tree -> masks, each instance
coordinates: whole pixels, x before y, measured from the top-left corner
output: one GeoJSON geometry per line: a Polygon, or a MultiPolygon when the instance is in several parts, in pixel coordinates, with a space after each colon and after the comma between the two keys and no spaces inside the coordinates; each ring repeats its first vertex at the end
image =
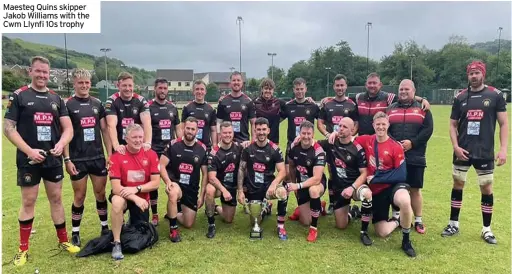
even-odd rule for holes
{"type": "Polygon", "coordinates": [[[285,72],[284,69],[276,67],[277,66],[269,66],[269,68],[267,70],[267,77],[270,79],[272,79],[272,67],[273,69],[273,79],[276,84],[285,76],[285,72]]]}
{"type": "Polygon", "coordinates": [[[218,101],[219,97],[219,91],[218,87],[214,82],[210,83],[206,86],[207,94],[206,92],[205,100],[211,102],[218,101]]]}
{"type": "Polygon", "coordinates": [[[11,92],[16,90],[24,85],[30,83],[30,79],[16,73],[10,70],[3,70],[2,73],[2,90],[11,91],[11,92]]]}

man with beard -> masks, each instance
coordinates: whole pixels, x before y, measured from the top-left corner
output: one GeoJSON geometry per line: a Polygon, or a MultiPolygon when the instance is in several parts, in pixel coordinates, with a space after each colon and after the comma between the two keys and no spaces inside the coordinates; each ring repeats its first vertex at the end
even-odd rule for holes
{"type": "Polygon", "coordinates": [[[213,238],[216,232],[215,221],[215,211],[219,214],[226,223],[232,223],[236,210],[237,203],[236,196],[238,170],[242,148],[239,144],[233,142],[233,137],[234,133],[231,123],[226,121],[221,123],[220,128],[221,141],[214,146],[208,157],[208,173],[209,183],[206,187],[206,195],[205,199],[206,209],[206,213],[208,220],[208,231],[206,235],[209,238],[213,238]],[[220,197],[222,207],[216,206],[214,199],[220,197]]]}
{"type": "MultiPolygon", "coordinates": [[[[296,78],[293,82],[295,98],[286,103],[283,110],[282,115],[283,118],[288,120],[287,143],[285,160],[286,170],[289,170],[288,163],[288,156],[290,146],[299,135],[300,124],[306,120],[314,124],[315,121],[319,116],[320,109],[315,102],[308,101],[305,96],[307,90],[306,81],[302,78],[296,78]]],[[[278,215],[280,211],[284,212],[283,217],[286,213],[287,201],[278,202],[278,215]]],[[[297,207],[289,218],[292,220],[298,220],[299,216],[299,208],[297,207]]],[[[288,173],[284,182],[289,182],[289,175],[288,173]]],[[[284,220],[282,220],[283,224],[284,220]]]]}
{"type": "Polygon", "coordinates": [[[111,218],[113,238],[113,247],[111,255],[114,260],[122,260],[124,257],[120,240],[123,223],[124,212],[128,210],[130,215],[130,224],[135,225],[139,223],[149,221],[149,192],[158,189],[160,181],[158,156],[152,149],[146,151],[142,149],[144,132],[141,126],[137,124],[131,124],[126,129],[126,142],[127,142],[125,154],[114,153],[110,159],[110,165],[109,174],[112,186],[112,192],[109,199],[112,204],[111,218]]]}
{"type": "Polygon", "coordinates": [[[99,216],[102,231],[108,231],[108,223],[107,202],[105,194],[105,190],[107,178],[107,170],[103,147],[104,143],[109,158],[112,151],[105,119],[105,110],[100,100],[89,95],[89,91],[91,84],[91,74],[86,70],[82,69],[78,69],[73,72],[74,95],[67,100],[66,104],[73,127],[74,134],[70,144],[65,147],[64,152],[64,161],[67,173],[70,175],[74,194],[74,200],[71,207],[72,219],[72,234],[71,243],[77,246],[81,246],[80,234],[79,233],[84,209],[84,205],[87,189],[87,179],[90,177],[93,187],[96,203],[97,212],[99,216]]]}
{"type": "Polygon", "coordinates": [[[413,213],[410,200],[410,196],[408,191],[409,187],[406,183],[406,169],[403,149],[401,144],[394,140],[388,135],[389,119],[387,115],[382,112],[378,112],[374,117],[373,125],[376,134],[372,135],[363,135],[356,138],[354,143],[358,143],[364,148],[368,164],[368,174],[367,179],[372,195],[372,222],[375,227],[375,231],[378,236],[384,238],[391,234],[398,226],[402,227],[402,249],[409,257],[415,257],[416,253],[410,240],[410,231],[413,213]],[[391,205],[395,205],[398,209],[400,214],[399,218],[388,221],[389,213],[389,209],[391,205]]]}
{"type": "Polygon", "coordinates": [[[314,134],[314,124],[308,121],[303,121],[300,126],[300,142],[292,144],[288,155],[289,159],[288,161],[290,170],[288,172],[291,182],[286,185],[288,191],[296,191],[300,215],[300,222],[306,225],[310,225],[309,232],[307,239],[308,242],[315,242],[317,238],[317,224],[321,209],[321,203],[320,199],[325,190],[326,178],[323,172],[325,165],[326,155],[320,144],[316,143],[313,138],[314,134]]]}
{"type": "Polygon", "coordinates": [[[166,148],[160,159],[160,172],[166,186],[166,192],[168,195],[167,213],[166,217],[170,222],[170,240],[173,242],[180,242],[181,238],[177,223],[178,220],[184,227],[188,228],[192,227],[195,222],[197,210],[202,207],[206,190],[206,185],[208,181],[207,170],[207,151],[205,145],[196,139],[198,124],[197,118],[189,117],[184,121],[184,138],[179,138],[172,141],[166,148]],[[199,184],[201,178],[201,187],[199,184]]]}
{"type": "MultiPolygon", "coordinates": [[[[219,126],[222,121],[231,121],[234,131],[234,140],[240,143],[244,141],[249,141],[249,123],[250,121],[252,135],[254,140],[254,122],[256,118],[256,114],[253,101],[248,96],[242,92],[243,83],[242,74],[236,71],[230,75],[230,83],[231,93],[219,99],[217,110],[217,126],[219,126]]],[[[221,139],[219,135],[217,139],[221,139]]]]}
{"type": "MultiPolygon", "coordinates": [[[[152,142],[151,147],[157,154],[159,159],[163,152],[168,143],[176,137],[180,138],[184,135],[180,126],[179,127],[180,121],[175,104],[166,99],[168,98],[168,80],[161,78],[157,78],[154,85],[155,98],[149,101],[149,108],[151,117],[152,135],[152,142]]],[[[158,189],[150,192],[150,200],[152,215],[152,224],[156,226],[159,221],[157,206],[158,202],[158,189]]]]}
{"type": "MultiPolygon", "coordinates": [[[[269,128],[269,123],[267,119],[261,117],[256,119],[255,123],[256,135],[256,141],[250,144],[247,148],[243,149],[238,171],[237,186],[237,190],[238,202],[245,205],[246,199],[250,201],[254,200],[258,201],[269,200],[287,196],[286,190],[283,187],[277,188],[284,178],[286,173],[283,158],[279,146],[268,140],[269,128]],[[277,168],[277,176],[274,174],[277,168]]],[[[278,211],[277,233],[280,240],[287,240],[287,234],[284,226],[284,222],[286,211],[278,211]]],[[[269,212],[268,207],[265,211],[269,212]]]]}
{"type": "Polygon", "coordinates": [[[425,227],[422,220],[422,206],[423,200],[421,192],[421,188],[423,188],[424,173],[426,165],[426,159],[425,154],[428,142],[433,132],[433,119],[430,111],[422,111],[420,103],[414,101],[415,91],[414,83],[410,80],[406,79],[400,82],[398,97],[398,102],[392,104],[387,110],[390,122],[389,133],[395,140],[400,142],[405,152],[407,172],[407,183],[410,187],[411,204],[415,218],[414,226],[416,231],[421,234],[425,234],[425,227]]]}
{"type": "Polygon", "coordinates": [[[481,207],[483,222],[483,228],[481,234],[482,239],[490,244],[496,244],[497,240],[490,228],[493,208],[493,191],[492,187],[494,166],[494,159],[499,167],[506,163],[508,140],[508,123],[505,100],[501,92],[495,88],[484,84],[486,72],[485,64],[479,61],[474,61],[467,66],[467,73],[469,84],[468,88],[461,91],[454,99],[450,120],[450,138],[454,149],[453,162],[453,178],[454,182],[451,197],[451,211],[449,225],[442,231],[442,236],[453,236],[459,232],[459,223],[458,219],[462,203],[463,189],[470,166],[475,168],[481,193],[481,207]],[[500,149],[495,157],[494,152],[494,139],[496,119],[500,127],[500,149]]]}
{"type": "MultiPolygon", "coordinates": [[[[343,117],[349,117],[355,122],[354,135],[357,133],[357,129],[358,113],[356,105],[352,100],[345,96],[345,93],[347,89],[347,77],[341,74],[335,75],[333,87],[335,92],[335,97],[328,97],[323,99],[321,103],[317,127],[321,134],[333,142],[338,133],[339,123],[343,117]]],[[[333,213],[334,200],[332,188],[332,180],[329,180],[328,184],[329,194],[329,206],[326,213],[329,215],[333,213]]]]}
{"type": "Polygon", "coordinates": [[[62,203],[62,185],[63,173],[61,156],[64,148],[71,140],[73,135],[73,128],[64,101],[56,94],[47,88],[50,70],[49,60],[43,57],[37,56],[31,59],[31,66],[29,71],[32,81],[30,85],[22,87],[11,94],[7,106],[4,119],[4,134],[11,143],[16,146],[17,185],[21,188],[21,207],[19,213],[19,230],[20,240],[19,249],[13,260],[14,266],[21,266],[25,264],[28,258],[29,240],[34,219],[35,206],[39,190],[39,182],[43,180],[50,207],[51,215],[59,241],[59,248],[72,253],[80,252],[80,248],[68,242],[64,210],[62,203]]]}
{"type": "Polygon", "coordinates": [[[117,84],[119,91],[115,93],[106,100],[105,106],[107,127],[109,131],[109,136],[112,143],[113,151],[123,154],[125,151],[125,143],[126,127],[129,125],[134,123],[142,125],[144,130],[144,142],[143,147],[146,151],[151,149],[152,132],[151,123],[151,119],[149,111],[149,106],[145,98],[133,92],[134,81],[132,75],[126,72],[121,72],[118,77],[118,84],[117,84]]]}
{"type": "Polygon", "coordinates": [[[182,123],[189,117],[195,117],[198,121],[198,130],[196,138],[204,144],[210,152],[211,146],[217,144],[217,129],[216,125],[217,121],[217,117],[215,109],[210,104],[205,101],[206,85],[202,80],[196,80],[193,85],[194,100],[187,104],[182,111],[182,123]]]}

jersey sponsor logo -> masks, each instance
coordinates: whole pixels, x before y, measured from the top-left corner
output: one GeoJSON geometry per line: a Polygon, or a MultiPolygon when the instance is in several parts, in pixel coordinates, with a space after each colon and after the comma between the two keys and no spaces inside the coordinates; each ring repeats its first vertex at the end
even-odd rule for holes
{"type": "Polygon", "coordinates": [[[36,112],[34,115],[34,120],[35,124],[52,124],[53,120],[53,115],[52,113],[36,112]]]}
{"type": "Polygon", "coordinates": [[[171,124],[171,120],[167,119],[163,119],[159,121],[159,127],[162,128],[170,128],[172,123],[171,124]]]}
{"type": "Polygon", "coordinates": [[[264,172],[266,168],[264,164],[258,163],[254,163],[253,165],[253,169],[257,172],[264,172]]]}
{"type": "Polygon", "coordinates": [[[128,170],[127,175],[127,181],[133,183],[144,183],[145,181],[145,171],[143,170],[128,170]]]}
{"type": "Polygon", "coordinates": [[[295,117],[294,120],[295,125],[299,125],[307,119],[304,117],[295,117]]]}
{"type": "Polygon", "coordinates": [[[149,165],[148,164],[148,160],[147,159],[143,159],[142,161],[142,165],[145,166],[149,165]]]}
{"type": "Polygon", "coordinates": [[[203,128],[205,124],[205,121],[203,120],[198,120],[198,126],[199,128],[203,128]]]}
{"type": "Polygon", "coordinates": [[[232,172],[235,170],[235,165],[234,163],[230,163],[226,168],[224,171],[225,173],[232,172]]]}
{"type": "Polygon", "coordinates": [[[81,117],[80,123],[82,128],[90,127],[94,127],[96,125],[96,121],[95,117],[83,117],[82,119],[81,117]]]}
{"type": "Polygon", "coordinates": [[[337,158],[336,160],[335,158],[335,165],[339,167],[346,168],[346,163],[342,160],[337,158]]]}
{"type": "Polygon", "coordinates": [[[134,119],[132,118],[123,118],[121,122],[121,125],[124,127],[126,127],[131,124],[134,124],[134,119]]]}
{"type": "Polygon", "coordinates": [[[240,112],[231,112],[230,115],[230,119],[233,120],[238,121],[242,119],[242,113],[240,112]]]}
{"type": "Polygon", "coordinates": [[[467,112],[467,116],[468,120],[479,120],[483,119],[484,115],[484,112],[482,110],[476,109],[478,110],[468,110],[467,112]]]}
{"type": "Polygon", "coordinates": [[[297,171],[299,171],[299,173],[303,174],[307,174],[307,168],[299,165],[297,167],[297,171]]]}
{"type": "MultiPolygon", "coordinates": [[[[342,119],[343,118],[345,117],[341,116],[333,116],[332,119],[332,123],[335,124],[339,124],[339,123],[342,119]]],[[[348,111],[347,109],[346,111],[348,111]]]]}
{"type": "Polygon", "coordinates": [[[187,173],[191,174],[192,173],[194,168],[193,167],[191,164],[184,163],[180,163],[179,167],[179,171],[182,173],[187,173]]]}

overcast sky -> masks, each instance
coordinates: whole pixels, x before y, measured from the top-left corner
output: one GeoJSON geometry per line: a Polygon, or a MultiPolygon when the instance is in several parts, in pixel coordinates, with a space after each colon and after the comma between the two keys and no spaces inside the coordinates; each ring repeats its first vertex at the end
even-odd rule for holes
{"type": "MultiPolygon", "coordinates": [[[[377,60],[392,53],[395,43],[414,39],[418,43],[433,49],[440,49],[452,34],[464,35],[470,43],[494,40],[498,37],[497,27],[503,27],[502,39],[511,39],[511,2],[293,2],[102,2],[102,34],[69,34],[67,40],[69,49],[101,56],[100,48],[105,47],[113,48],[109,55],[123,61],[128,65],[151,69],[192,69],[196,72],[217,71],[229,71],[230,66],[239,69],[239,45],[237,16],[243,16],[242,33],[242,69],[251,77],[264,77],[271,61],[268,52],[275,52],[274,64],[287,70],[295,62],[308,59],[312,50],[336,44],[340,40],[346,40],[356,54],[366,56],[367,33],[364,25],[369,21],[373,23],[370,33],[370,58],[377,60]]],[[[30,41],[64,47],[63,36],[58,34],[5,34],[9,37],[17,37],[30,41]]]]}

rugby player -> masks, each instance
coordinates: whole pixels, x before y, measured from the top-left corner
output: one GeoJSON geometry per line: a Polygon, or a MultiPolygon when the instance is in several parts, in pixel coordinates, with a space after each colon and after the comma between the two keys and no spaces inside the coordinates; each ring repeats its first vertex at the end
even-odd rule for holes
{"type": "Polygon", "coordinates": [[[415,257],[416,253],[410,240],[410,231],[413,213],[411,207],[410,196],[408,191],[409,187],[406,183],[406,170],[404,152],[401,144],[388,136],[389,120],[388,116],[383,112],[377,112],[373,123],[376,134],[358,136],[354,142],[359,144],[364,148],[368,164],[368,175],[367,179],[372,195],[372,222],[375,227],[375,231],[378,236],[384,238],[391,234],[398,226],[402,227],[402,249],[409,257],[415,257]],[[393,218],[388,221],[390,205],[395,205],[399,210],[399,218],[393,218]]]}
{"type": "Polygon", "coordinates": [[[122,154],[125,152],[125,147],[126,141],[124,140],[126,133],[126,127],[131,124],[134,123],[142,125],[144,132],[144,142],[143,147],[146,151],[151,149],[152,131],[151,124],[151,120],[148,103],[145,98],[140,95],[133,92],[134,81],[132,75],[126,72],[121,72],[118,77],[118,81],[117,86],[120,91],[115,93],[106,100],[105,106],[107,127],[109,131],[109,135],[112,145],[113,150],[122,154]]]}
{"type": "Polygon", "coordinates": [[[197,210],[202,207],[206,190],[206,185],[208,181],[207,170],[207,150],[205,145],[196,139],[198,124],[198,120],[193,117],[188,117],[184,123],[184,137],[173,140],[166,148],[160,159],[160,171],[166,187],[166,193],[168,194],[167,213],[166,217],[170,222],[170,240],[173,242],[180,242],[181,238],[177,223],[178,220],[186,229],[192,227],[195,222],[197,210]]]}
{"type": "Polygon", "coordinates": [[[60,248],[72,253],[80,252],[80,248],[68,242],[64,210],[62,202],[62,181],[63,177],[62,158],[63,149],[71,141],[73,134],[73,128],[64,101],[56,94],[47,88],[50,70],[50,64],[47,58],[39,56],[32,58],[29,74],[32,79],[31,84],[20,88],[11,94],[4,117],[4,134],[11,143],[16,146],[17,185],[21,187],[21,207],[19,212],[20,242],[18,253],[14,257],[13,262],[14,266],[21,266],[25,264],[28,258],[29,240],[34,219],[35,205],[39,190],[39,182],[43,180],[50,206],[51,216],[56,230],[60,248]]]}
{"type": "Polygon", "coordinates": [[[483,225],[481,236],[484,241],[490,244],[496,244],[497,240],[490,227],[494,202],[492,184],[494,180],[493,176],[495,159],[498,166],[503,166],[506,162],[508,143],[508,135],[509,131],[505,100],[500,90],[484,84],[486,69],[485,64],[479,61],[474,61],[467,66],[468,87],[455,96],[450,119],[450,136],[454,151],[453,160],[453,178],[454,182],[451,197],[451,211],[449,223],[442,233],[442,236],[452,236],[459,233],[459,215],[462,204],[463,190],[469,168],[473,165],[477,175],[481,193],[481,206],[483,225]],[[500,128],[500,151],[494,156],[494,137],[497,120],[500,128]]]}
{"type": "Polygon", "coordinates": [[[282,120],[281,114],[283,110],[284,106],[286,102],[274,96],[275,84],[273,80],[268,78],[264,78],[260,83],[260,87],[261,95],[254,100],[254,105],[256,112],[256,117],[262,117],[266,118],[269,122],[270,126],[270,131],[268,139],[274,143],[278,145],[279,143],[279,127],[282,120]]]}
{"type": "Polygon", "coordinates": [[[120,260],[124,258],[120,241],[124,212],[128,209],[130,216],[130,224],[135,225],[141,222],[149,222],[149,193],[157,189],[160,183],[159,162],[157,154],[152,150],[145,151],[142,147],[144,134],[143,129],[139,124],[132,124],[126,127],[126,142],[127,142],[125,154],[115,153],[109,158],[109,175],[112,186],[112,192],[108,199],[112,204],[111,217],[112,229],[114,241],[111,255],[114,260],[120,260]]]}
{"type": "Polygon", "coordinates": [[[405,79],[400,82],[398,94],[398,101],[389,106],[387,110],[387,114],[390,122],[389,133],[395,140],[400,142],[405,153],[407,172],[407,183],[410,187],[411,204],[415,218],[414,223],[415,230],[421,234],[425,234],[425,228],[422,218],[422,208],[423,200],[421,190],[423,188],[424,176],[426,165],[426,158],[425,154],[428,141],[433,133],[433,120],[431,112],[422,110],[420,103],[414,100],[415,92],[415,86],[413,80],[405,79]]]}
{"type": "MultiPolygon", "coordinates": [[[[336,96],[324,98],[321,103],[317,127],[321,134],[333,142],[338,134],[339,124],[340,120],[344,117],[349,117],[355,122],[354,133],[353,131],[354,136],[357,132],[358,111],[355,103],[351,99],[346,96],[347,84],[347,80],[346,76],[342,74],[338,74],[334,78],[333,88],[336,96]]],[[[329,198],[329,206],[326,212],[329,216],[333,211],[334,202],[338,198],[333,197],[334,193],[332,189],[332,180],[328,180],[329,198]]]]}
{"type": "MultiPolygon", "coordinates": [[[[276,189],[285,177],[286,173],[283,158],[279,147],[268,139],[269,131],[269,123],[267,119],[261,117],[256,119],[255,123],[256,135],[256,141],[251,143],[247,148],[243,149],[238,172],[237,195],[238,202],[245,205],[246,199],[250,201],[255,200],[259,201],[275,199],[276,195],[276,189]],[[277,177],[275,174],[277,169],[277,177]]],[[[278,211],[277,224],[277,234],[279,239],[283,240],[287,240],[288,236],[284,226],[286,210],[278,211]]],[[[265,210],[269,214],[270,208],[265,210]]]]}
{"type": "Polygon", "coordinates": [[[208,220],[208,231],[206,235],[209,238],[213,238],[216,232],[215,221],[215,211],[219,214],[226,223],[232,223],[236,210],[237,202],[236,195],[238,172],[242,148],[238,143],[233,142],[233,137],[234,133],[233,128],[230,122],[225,121],[220,124],[220,131],[221,139],[219,144],[215,145],[208,156],[208,179],[209,183],[206,187],[206,195],[205,199],[206,209],[206,213],[208,220]],[[222,207],[216,206],[214,199],[220,197],[222,207]]]}
{"type": "Polygon", "coordinates": [[[66,105],[73,127],[74,134],[72,140],[64,149],[64,161],[66,170],[71,179],[74,195],[74,199],[71,209],[72,232],[71,243],[77,246],[81,246],[80,233],[80,226],[84,210],[84,203],[87,191],[87,181],[89,176],[91,180],[96,201],[96,207],[100,222],[102,232],[108,232],[108,223],[107,202],[105,194],[105,190],[107,179],[107,173],[106,162],[104,154],[103,143],[109,158],[112,151],[111,145],[105,120],[105,110],[102,102],[98,99],[90,96],[89,92],[91,85],[91,74],[86,69],[78,69],[73,72],[74,95],[66,100],[66,105]]]}
{"type": "Polygon", "coordinates": [[[209,152],[212,146],[217,144],[217,117],[215,109],[210,104],[205,101],[206,85],[202,80],[196,80],[193,85],[194,100],[183,107],[181,119],[183,123],[189,116],[195,117],[198,121],[198,132],[197,130],[196,138],[204,144],[207,148],[209,152]]]}
{"type": "MultiPolygon", "coordinates": [[[[251,125],[251,133],[253,140],[255,137],[254,126],[254,122],[256,118],[256,114],[253,101],[248,96],[242,92],[243,82],[242,73],[235,71],[230,75],[230,83],[231,93],[219,99],[217,110],[217,127],[224,121],[230,121],[232,124],[234,132],[234,140],[240,143],[250,140],[249,131],[249,122],[251,125]]],[[[220,132],[219,128],[217,128],[217,132],[220,132]]],[[[220,140],[220,135],[216,138],[220,140]]]]}
{"type": "MultiPolygon", "coordinates": [[[[168,80],[161,78],[155,80],[154,86],[155,98],[148,102],[151,117],[152,137],[151,147],[157,154],[159,159],[165,148],[170,141],[176,138],[181,138],[183,134],[180,125],[180,121],[177,108],[176,108],[175,104],[168,100],[168,80]]],[[[159,221],[158,210],[157,206],[158,202],[158,189],[150,192],[150,200],[152,215],[152,224],[156,226],[159,221]]]]}
{"type": "Polygon", "coordinates": [[[314,141],[314,124],[306,120],[301,123],[299,131],[300,137],[300,142],[296,143],[292,143],[288,156],[290,182],[286,186],[289,191],[296,191],[300,215],[300,222],[310,226],[307,241],[312,242],[316,241],[318,232],[317,225],[321,210],[321,203],[320,199],[325,190],[326,178],[323,172],[325,166],[326,156],[324,151],[320,145],[314,141]]]}

